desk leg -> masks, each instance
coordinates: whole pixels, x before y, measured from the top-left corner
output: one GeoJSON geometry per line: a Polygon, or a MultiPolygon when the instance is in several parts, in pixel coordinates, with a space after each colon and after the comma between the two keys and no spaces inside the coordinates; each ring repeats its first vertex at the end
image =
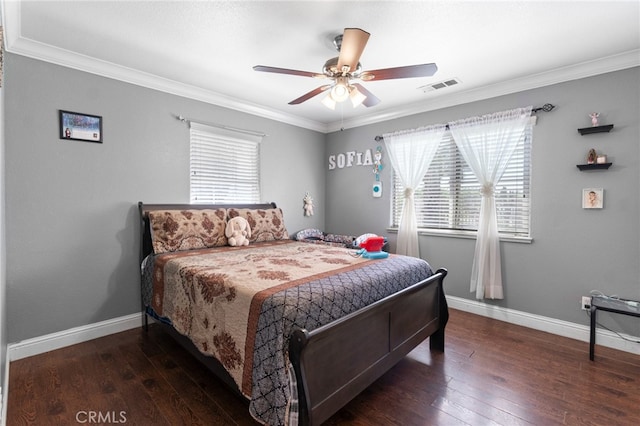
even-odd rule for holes
{"type": "Polygon", "coordinates": [[[594,351],[596,331],[596,316],[597,308],[591,304],[590,311],[590,360],[594,362],[594,351]]]}

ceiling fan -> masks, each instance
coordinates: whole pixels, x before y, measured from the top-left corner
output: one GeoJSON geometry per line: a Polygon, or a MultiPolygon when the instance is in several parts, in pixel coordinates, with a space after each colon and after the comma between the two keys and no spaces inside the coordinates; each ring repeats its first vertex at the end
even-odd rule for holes
{"type": "Polygon", "coordinates": [[[292,105],[300,104],[326,91],[331,90],[321,103],[331,109],[335,109],[336,102],[342,102],[349,98],[355,108],[362,103],[366,107],[371,107],[376,105],[381,101],[357,81],[369,81],[432,76],[437,70],[436,64],[432,63],[367,71],[363,71],[359,61],[370,35],[367,31],[357,28],[345,28],[344,33],[335,37],[334,44],[339,52],[339,56],[326,61],[322,69],[322,73],[318,73],[259,65],[252,67],[258,71],[334,80],[330,83],[319,87],[288,103],[292,105]]]}

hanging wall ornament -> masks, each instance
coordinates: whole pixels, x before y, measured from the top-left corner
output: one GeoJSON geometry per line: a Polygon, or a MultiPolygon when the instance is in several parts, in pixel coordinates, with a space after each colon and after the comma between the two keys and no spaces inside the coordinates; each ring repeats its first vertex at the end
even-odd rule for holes
{"type": "Polygon", "coordinates": [[[381,197],[382,193],[382,183],[380,180],[380,174],[383,168],[382,161],[382,147],[378,146],[374,155],[374,165],[373,172],[375,175],[375,181],[372,188],[372,196],[377,198],[381,197]]]}
{"type": "Polygon", "coordinates": [[[314,212],[313,211],[313,200],[308,191],[306,193],[303,199],[304,216],[313,216],[314,212]]]}
{"type": "Polygon", "coordinates": [[[382,150],[381,146],[378,146],[374,155],[374,164],[373,173],[374,173],[376,177],[376,181],[380,181],[380,172],[381,172],[383,168],[382,161],[382,150]]]}

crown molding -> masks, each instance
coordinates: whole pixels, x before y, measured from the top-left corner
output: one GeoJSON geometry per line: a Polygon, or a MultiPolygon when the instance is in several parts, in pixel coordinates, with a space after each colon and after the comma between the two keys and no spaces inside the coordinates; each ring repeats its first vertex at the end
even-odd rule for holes
{"type": "Polygon", "coordinates": [[[2,19],[5,30],[5,43],[6,51],[12,53],[112,79],[219,106],[261,117],[324,133],[327,131],[327,126],[323,123],[288,114],[215,92],[136,70],[32,40],[21,35],[20,2],[14,1],[2,1],[2,19]]]}
{"type": "Polygon", "coordinates": [[[2,18],[5,34],[5,47],[8,52],[86,72],[222,107],[323,133],[328,133],[390,120],[416,114],[532,89],[633,67],[640,66],[640,50],[634,50],[611,56],[549,71],[432,99],[339,122],[323,123],[272,109],[215,92],[118,65],[35,41],[21,36],[20,2],[1,0],[2,18]]]}
{"type": "Polygon", "coordinates": [[[453,106],[492,98],[547,86],[629,68],[640,66],[640,49],[630,51],[595,60],[560,68],[553,70],[520,78],[436,98],[394,109],[349,120],[339,121],[327,124],[328,132],[333,132],[348,128],[353,128],[453,106]]]}
{"type": "Polygon", "coordinates": [[[287,114],[212,91],[164,78],[158,76],[80,54],[24,38],[19,38],[11,44],[7,43],[7,51],[16,54],[116,80],[211,104],[218,106],[320,132],[325,133],[327,129],[325,124],[287,114]]]}

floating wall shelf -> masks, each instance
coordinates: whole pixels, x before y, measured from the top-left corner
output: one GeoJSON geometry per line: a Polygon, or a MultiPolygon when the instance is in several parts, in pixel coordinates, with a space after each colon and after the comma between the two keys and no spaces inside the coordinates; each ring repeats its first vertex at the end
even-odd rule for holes
{"type": "Polygon", "coordinates": [[[592,127],[582,128],[577,129],[580,134],[582,135],[596,133],[606,132],[610,132],[614,126],[615,125],[612,124],[608,125],[604,125],[592,127]]]}
{"type": "Polygon", "coordinates": [[[610,162],[608,163],[604,163],[584,164],[580,164],[576,166],[582,171],[591,170],[599,170],[607,169],[613,164],[610,162]]]}

